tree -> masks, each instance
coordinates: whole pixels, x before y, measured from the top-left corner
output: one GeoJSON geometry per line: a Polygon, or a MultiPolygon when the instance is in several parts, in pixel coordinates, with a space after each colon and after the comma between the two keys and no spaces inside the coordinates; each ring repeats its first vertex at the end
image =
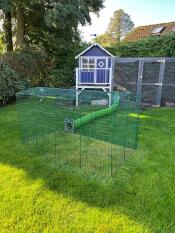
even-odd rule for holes
{"type": "MultiPolygon", "coordinates": [[[[27,37],[27,41],[33,43],[41,44],[45,46],[53,44],[53,37],[57,43],[57,44],[65,42],[73,42],[79,38],[78,26],[79,24],[84,25],[91,22],[90,12],[98,13],[101,8],[103,8],[103,0],[98,0],[94,1],[90,0],[86,0],[81,1],[77,0],[72,1],[62,0],[34,0],[30,1],[24,0],[0,0],[0,8],[5,14],[8,13],[7,17],[8,23],[8,29],[4,27],[6,31],[10,32],[10,28],[11,16],[15,19],[16,24],[14,25],[14,29],[16,41],[16,48],[20,48],[25,41],[27,37]]],[[[6,21],[4,19],[4,25],[6,25],[6,21]]],[[[6,33],[6,35],[11,35],[10,33],[6,33]]],[[[5,42],[8,44],[9,40],[5,42]]]]}
{"type": "Polygon", "coordinates": [[[94,42],[98,43],[103,46],[106,47],[106,46],[110,46],[114,44],[115,44],[115,38],[114,38],[109,34],[105,33],[107,34],[102,34],[98,36],[94,39],[94,42]]]}
{"type": "Polygon", "coordinates": [[[5,38],[5,42],[7,47],[7,51],[13,51],[13,47],[12,34],[12,21],[11,12],[7,11],[9,12],[5,12],[4,17],[5,17],[4,24],[5,38]]]}
{"type": "Polygon", "coordinates": [[[116,10],[111,18],[107,29],[107,33],[113,36],[117,41],[118,42],[120,42],[123,37],[129,32],[133,29],[134,25],[134,24],[131,19],[129,14],[128,16],[128,14],[123,11],[125,10],[119,9],[121,10],[116,10]]]}
{"type": "Polygon", "coordinates": [[[3,53],[5,49],[4,42],[3,44],[3,40],[2,37],[3,39],[3,34],[0,33],[0,57],[2,53],[3,55],[3,53]]]}
{"type": "MultiPolygon", "coordinates": [[[[79,25],[91,24],[90,12],[98,13],[103,6],[103,0],[76,0],[72,1],[62,0],[34,0],[30,1],[26,0],[0,0],[0,8],[4,13],[7,11],[4,5],[5,1],[10,6],[8,12],[10,12],[13,24],[14,49],[20,51],[26,47],[31,47],[37,49],[35,50],[44,51],[47,55],[47,62],[54,72],[56,78],[60,79],[61,73],[63,78],[63,83],[65,83],[67,79],[69,84],[73,82],[73,72],[75,64],[75,55],[80,46],[80,34],[78,28],[79,25]]],[[[7,40],[5,40],[6,46],[8,45],[7,40]]],[[[22,54],[18,55],[22,57],[22,54]]]]}
{"type": "Polygon", "coordinates": [[[16,48],[20,48],[23,44],[25,35],[25,17],[23,4],[21,2],[23,1],[16,1],[16,22],[17,20],[16,29],[16,42],[15,46],[16,48]]]}
{"type": "Polygon", "coordinates": [[[0,12],[1,14],[1,18],[2,16],[4,20],[3,29],[4,27],[5,38],[6,50],[9,51],[13,51],[13,47],[12,34],[12,12],[11,14],[12,8],[11,1],[9,0],[0,0],[0,10],[3,12],[0,12]]]}

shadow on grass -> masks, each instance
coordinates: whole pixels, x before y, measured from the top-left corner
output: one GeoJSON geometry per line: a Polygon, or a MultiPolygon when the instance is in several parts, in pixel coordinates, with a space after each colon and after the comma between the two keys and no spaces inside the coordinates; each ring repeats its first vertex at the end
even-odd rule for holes
{"type": "Polygon", "coordinates": [[[120,169],[115,177],[103,177],[96,174],[89,174],[79,169],[73,168],[58,162],[57,157],[49,156],[51,152],[39,147],[36,151],[34,146],[22,146],[20,140],[19,129],[14,107],[9,108],[1,113],[2,120],[0,126],[3,133],[1,139],[1,147],[0,162],[6,164],[23,169],[27,172],[29,179],[43,179],[47,188],[57,193],[61,193],[76,200],[85,202],[92,206],[110,209],[120,208],[122,212],[142,223],[147,223],[152,228],[154,232],[173,232],[172,216],[175,211],[175,203],[173,202],[171,208],[166,210],[166,207],[173,198],[174,193],[172,187],[174,181],[173,176],[174,172],[172,148],[172,143],[175,139],[175,122],[171,119],[175,118],[175,113],[174,109],[161,110],[148,110],[143,113],[149,116],[141,120],[140,139],[140,145],[137,153],[146,157],[142,160],[135,158],[127,163],[120,169]]]}

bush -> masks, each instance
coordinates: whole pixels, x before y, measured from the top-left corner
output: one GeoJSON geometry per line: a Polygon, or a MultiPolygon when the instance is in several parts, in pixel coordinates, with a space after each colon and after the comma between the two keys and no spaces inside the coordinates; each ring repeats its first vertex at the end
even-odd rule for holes
{"type": "Polygon", "coordinates": [[[59,69],[54,69],[50,71],[50,74],[47,81],[48,85],[48,86],[55,87],[71,87],[75,85],[75,74],[73,70],[74,69],[70,70],[65,68],[59,69]]]}
{"type": "Polygon", "coordinates": [[[24,48],[19,51],[9,52],[3,55],[3,60],[7,62],[11,67],[14,70],[18,73],[20,79],[26,87],[40,86],[61,87],[69,87],[75,84],[74,74],[75,64],[75,56],[85,47],[77,46],[72,46],[65,49],[61,49],[55,50],[50,59],[49,59],[44,51],[31,48],[24,48]]]}
{"type": "Polygon", "coordinates": [[[15,94],[21,87],[21,82],[19,82],[19,77],[13,69],[5,62],[0,60],[0,105],[3,105],[7,103],[15,94]]]}
{"type": "Polygon", "coordinates": [[[45,53],[43,51],[39,51],[29,47],[27,48],[23,48],[23,49],[19,51],[9,52],[3,55],[3,60],[10,65],[11,68],[18,74],[21,81],[27,86],[37,86],[41,85],[44,86],[47,80],[46,79],[48,71],[47,57],[45,53]]]}
{"type": "Polygon", "coordinates": [[[60,48],[54,51],[54,53],[48,58],[45,52],[41,50],[37,50],[33,48],[27,47],[22,49],[22,50],[10,52],[7,53],[2,56],[2,60],[8,64],[19,76],[19,80],[22,82],[25,87],[41,86],[60,87],[69,87],[75,85],[75,64],[76,66],[75,56],[79,53],[84,49],[86,45],[73,44],[65,49],[60,48]]]}
{"type": "Polygon", "coordinates": [[[57,49],[54,54],[53,65],[53,69],[51,69],[49,73],[49,77],[47,79],[47,83],[49,86],[58,87],[70,87],[74,85],[75,85],[75,71],[76,63],[75,56],[77,55],[87,47],[87,44],[82,44],[81,46],[78,42],[78,44],[73,44],[69,46],[65,49],[66,48],[61,49],[57,49]]]}
{"type": "Polygon", "coordinates": [[[170,57],[175,56],[175,33],[170,33],[170,34],[163,36],[159,37],[155,36],[151,36],[142,40],[141,40],[134,42],[123,42],[119,43],[112,47],[108,48],[115,56],[124,57],[170,57]]]}

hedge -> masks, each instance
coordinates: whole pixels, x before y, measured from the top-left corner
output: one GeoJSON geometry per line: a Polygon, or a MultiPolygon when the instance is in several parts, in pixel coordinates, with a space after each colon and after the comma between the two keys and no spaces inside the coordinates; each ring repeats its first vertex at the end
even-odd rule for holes
{"type": "Polygon", "coordinates": [[[145,39],[134,42],[123,42],[119,43],[112,47],[107,47],[108,51],[109,51],[116,56],[123,57],[171,57],[175,56],[175,33],[170,33],[170,34],[162,36],[152,36],[145,38],[145,39]]]}

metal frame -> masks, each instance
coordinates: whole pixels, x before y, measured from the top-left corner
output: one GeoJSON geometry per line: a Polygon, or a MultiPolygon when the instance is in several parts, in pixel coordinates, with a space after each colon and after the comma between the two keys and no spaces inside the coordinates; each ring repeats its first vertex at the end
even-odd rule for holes
{"type": "Polygon", "coordinates": [[[164,77],[165,65],[165,60],[162,60],[160,66],[159,79],[159,83],[157,92],[156,103],[157,107],[160,107],[161,102],[162,90],[163,81],[164,77]]]}
{"type": "Polygon", "coordinates": [[[138,104],[140,101],[142,89],[142,82],[143,76],[144,64],[143,60],[140,60],[139,63],[138,77],[137,84],[137,100],[138,104]]]}
{"type": "Polygon", "coordinates": [[[124,63],[127,62],[125,63],[130,62],[136,62],[142,60],[145,62],[159,62],[163,60],[173,62],[175,61],[175,58],[173,57],[136,57],[138,58],[130,57],[121,57],[123,58],[116,57],[115,60],[115,62],[120,62],[124,63]]]}

